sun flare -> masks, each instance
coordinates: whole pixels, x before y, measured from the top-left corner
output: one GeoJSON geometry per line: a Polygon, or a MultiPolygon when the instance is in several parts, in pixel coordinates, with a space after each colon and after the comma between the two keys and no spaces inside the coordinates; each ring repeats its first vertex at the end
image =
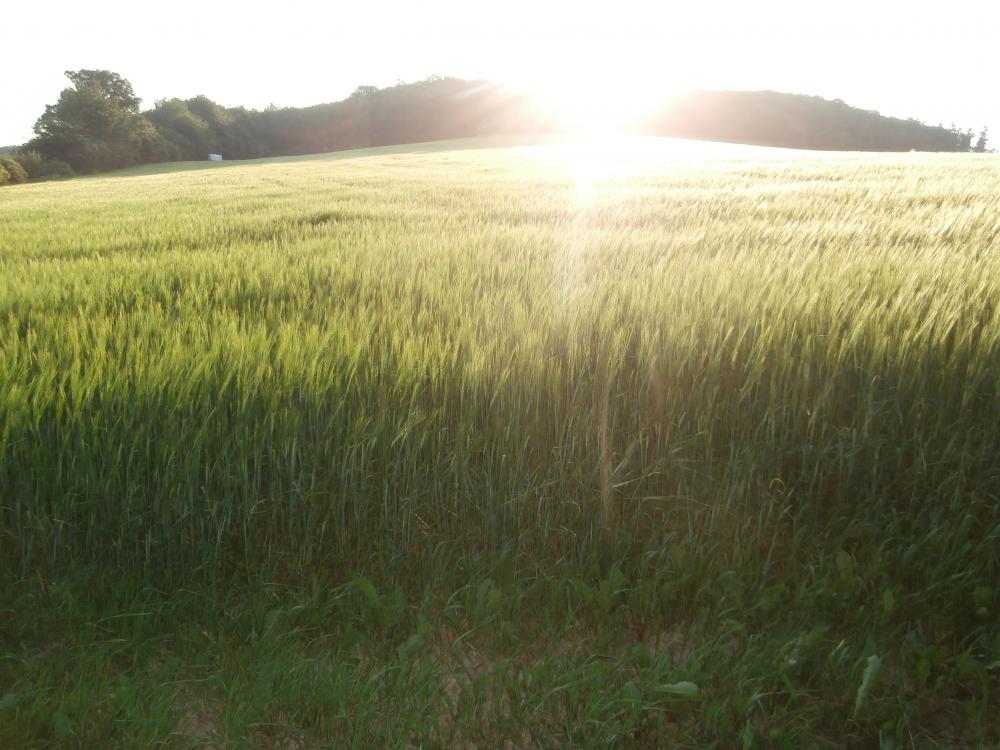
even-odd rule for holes
{"type": "Polygon", "coordinates": [[[613,75],[608,71],[587,71],[577,65],[571,75],[551,75],[538,80],[534,86],[541,104],[550,114],[560,129],[581,137],[600,138],[626,133],[635,129],[644,115],[651,113],[656,101],[665,95],[661,82],[658,86],[649,85],[641,78],[624,75],[613,75]]]}

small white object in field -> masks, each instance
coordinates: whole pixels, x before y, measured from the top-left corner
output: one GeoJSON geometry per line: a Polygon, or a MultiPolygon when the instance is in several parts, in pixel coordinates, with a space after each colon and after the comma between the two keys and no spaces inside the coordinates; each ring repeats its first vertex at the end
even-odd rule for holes
{"type": "Polygon", "coordinates": [[[210,153],[208,157],[209,161],[221,161],[223,160],[221,154],[210,153]]]}

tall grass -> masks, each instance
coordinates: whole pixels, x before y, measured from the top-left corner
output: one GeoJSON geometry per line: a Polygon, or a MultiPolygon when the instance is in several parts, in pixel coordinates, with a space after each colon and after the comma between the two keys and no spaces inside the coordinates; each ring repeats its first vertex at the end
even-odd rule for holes
{"type": "MultiPolygon", "coordinates": [[[[731,601],[745,613],[775,598],[770,617],[862,621],[902,642],[905,632],[971,656],[980,687],[947,689],[995,707],[1000,549],[1000,255],[1000,162],[987,156],[800,156],[731,148],[715,159],[685,159],[647,144],[623,157],[558,146],[406,153],[295,161],[16,187],[0,194],[0,546],[9,586],[53,586],[77,569],[94,588],[202,589],[242,580],[409,581],[403,588],[454,590],[513,553],[524,570],[564,570],[569,579],[629,579],[689,576],[673,615],[686,621],[705,603],[731,601]]],[[[666,605],[632,603],[637,621],[666,605]]]]}

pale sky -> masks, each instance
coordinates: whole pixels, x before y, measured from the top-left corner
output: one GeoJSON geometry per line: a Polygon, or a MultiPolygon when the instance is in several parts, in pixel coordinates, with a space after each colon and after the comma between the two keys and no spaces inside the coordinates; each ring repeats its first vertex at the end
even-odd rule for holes
{"type": "Polygon", "coordinates": [[[68,83],[62,71],[83,68],[111,69],[130,80],[145,109],[159,98],[203,94],[227,106],[307,105],[343,99],[359,84],[389,85],[433,74],[483,78],[562,91],[561,97],[607,102],[656,98],[687,88],[771,89],[824,96],[888,114],[977,130],[986,123],[1000,137],[1000,0],[949,2],[917,0],[773,0],[753,1],[687,0],[683,2],[499,0],[487,4],[464,0],[323,2],[235,0],[180,0],[170,3],[142,3],[131,0],[51,0],[43,5],[11,0],[3,6],[4,58],[0,71],[0,146],[30,139],[34,121],[68,83]]]}

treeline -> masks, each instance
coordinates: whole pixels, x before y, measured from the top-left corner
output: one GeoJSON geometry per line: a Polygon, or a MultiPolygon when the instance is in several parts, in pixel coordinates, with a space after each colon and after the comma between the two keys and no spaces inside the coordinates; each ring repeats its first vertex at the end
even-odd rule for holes
{"type": "Polygon", "coordinates": [[[551,132],[553,119],[529,96],[487,82],[435,77],[420,82],[379,89],[373,86],[360,86],[344,101],[303,108],[268,108],[259,112],[241,107],[226,108],[203,96],[158,101],[151,110],[140,111],[139,101],[128,81],[109,71],[82,70],[66,73],[73,86],[64,90],[55,104],[49,105],[34,126],[36,137],[12,154],[32,178],[96,173],[145,163],[205,159],[214,152],[229,160],[301,154],[482,135],[551,132]]]}
{"type": "MultiPolygon", "coordinates": [[[[268,108],[262,111],[222,106],[204,96],[187,99],[163,99],[144,112],[129,82],[114,72],[99,70],[67,71],[71,84],[34,124],[35,138],[0,159],[0,183],[100,172],[151,162],[206,159],[213,152],[229,160],[314,153],[364,147],[487,135],[548,133],[559,129],[558,119],[531,95],[486,82],[434,77],[420,82],[384,88],[360,86],[344,101],[303,108],[268,108]]],[[[821,98],[768,92],[694,92],[671,100],[635,127],[639,133],[811,149],[902,151],[906,150],[949,151],[986,150],[985,129],[973,147],[972,133],[889,117],[821,98]]]]}
{"type": "Polygon", "coordinates": [[[269,155],[290,155],[477,136],[551,132],[557,125],[552,117],[533,97],[482,81],[469,81],[453,78],[433,78],[424,81],[381,89],[370,86],[359,86],[351,96],[343,101],[304,108],[269,109],[252,114],[257,139],[269,155]]]}
{"type": "Polygon", "coordinates": [[[820,97],[765,91],[694,91],[677,97],[667,102],[643,123],[643,130],[660,135],[802,149],[869,151],[933,151],[950,152],[985,151],[987,136],[985,127],[973,145],[974,132],[923,124],[919,120],[888,117],[877,112],[855,108],[840,100],[827,100],[820,97]]]}

